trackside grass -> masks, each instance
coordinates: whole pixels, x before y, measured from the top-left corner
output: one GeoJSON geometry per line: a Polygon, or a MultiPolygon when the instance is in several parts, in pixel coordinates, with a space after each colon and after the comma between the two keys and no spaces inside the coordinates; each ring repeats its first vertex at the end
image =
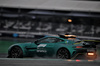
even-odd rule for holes
{"type": "Polygon", "coordinates": [[[13,44],[18,43],[14,41],[10,41],[0,40],[0,53],[7,53],[9,46],[11,46],[13,44]]]}

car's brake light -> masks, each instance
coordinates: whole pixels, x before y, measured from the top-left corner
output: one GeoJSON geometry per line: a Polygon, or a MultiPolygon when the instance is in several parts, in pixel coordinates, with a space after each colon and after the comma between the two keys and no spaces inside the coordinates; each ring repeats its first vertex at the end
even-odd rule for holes
{"type": "Polygon", "coordinates": [[[94,53],[92,52],[88,52],[90,53],[86,53],[90,56],[94,55],[94,53]]]}
{"type": "Polygon", "coordinates": [[[76,46],[76,48],[84,48],[81,46],[76,46]]]}

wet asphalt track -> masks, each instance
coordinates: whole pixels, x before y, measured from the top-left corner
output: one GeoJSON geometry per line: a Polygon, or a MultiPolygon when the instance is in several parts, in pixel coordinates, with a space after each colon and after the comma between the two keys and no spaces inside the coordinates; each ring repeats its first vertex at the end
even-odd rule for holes
{"type": "Polygon", "coordinates": [[[26,58],[22,59],[16,59],[4,58],[0,58],[0,66],[100,66],[100,61],[98,60],[69,60],[55,59],[30,59],[32,58],[24,59],[26,58]]]}
{"type": "Polygon", "coordinates": [[[0,66],[100,66],[100,56],[96,58],[98,59],[94,60],[88,60],[80,59],[82,60],[76,59],[72,59],[74,60],[68,59],[62,59],[48,58],[34,57],[36,58],[6,58],[7,56],[7,54],[0,54],[1,58],[0,59],[0,66]]]}
{"type": "Polygon", "coordinates": [[[32,58],[15,58],[17,59],[13,58],[6,58],[7,56],[7,54],[2,53],[4,54],[0,53],[0,66],[100,66],[100,56],[96,57],[98,58],[94,60],[88,60],[80,59],[82,60],[76,59],[72,59],[74,60],[68,59],[62,59],[48,58],[42,58],[38,57],[32,58]]]}

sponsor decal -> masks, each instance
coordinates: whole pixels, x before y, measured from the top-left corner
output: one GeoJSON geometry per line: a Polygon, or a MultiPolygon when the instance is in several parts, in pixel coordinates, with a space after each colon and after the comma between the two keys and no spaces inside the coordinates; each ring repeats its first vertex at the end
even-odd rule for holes
{"type": "Polygon", "coordinates": [[[64,42],[66,43],[70,42],[68,41],[64,42]]]}
{"type": "Polygon", "coordinates": [[[19,37],[31,38],[34,38],[34,35],[28,34],[19,34],[19,37]]]}
{"type": "Polygon", "coordinates": [[[14,32],[13,37],[18,37],[18,35],[19,34],[15,33],[14,32]]]}
{"type": "Polygon", "coordinates": [[[44,50],[37,50],[37,52],[42,52],[46,53],[48,51],[44,50]]]}
{"type": "Polygon", "coordinates": [[[46,47],[47,44],[41,44],[37,46],[37,52],[42,52],[46,53],[48,51],[43,48],[46,47]]]}
{"type": "Polygon", "coordinates": [[[36,47],[44,47],[48,44],[41,44],[36,47]]]}

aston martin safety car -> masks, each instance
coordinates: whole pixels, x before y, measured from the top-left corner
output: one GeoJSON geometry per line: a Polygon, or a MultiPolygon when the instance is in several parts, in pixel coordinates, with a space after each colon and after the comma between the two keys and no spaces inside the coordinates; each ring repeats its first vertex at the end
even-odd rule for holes
{"type": "Polygon", "coordinates": [[[70,40],[68,38],[76,38],[76,36],[72,37],[72,36],[65,36],[65,37],[61,35],[58,36],[60,37],[51,36],[47,36],[39,39],[33,42],[25,43],[20,43],[11,45],[8,50],[8,58],[17,58],[30,57],[34,57],[36,56],[43,57],[47,56],[45,57],[55,57],[61,59],[69,59],[74,57],[79,54],[84,54],[86,58],[87,57],[95,59],[97,55],[96,52],[96,46],[95,48],[93,43],[92,45],[91,43],[79,40],[78,39],[70,40]],[[65,38],[67,37],[67,39],[65,38]]]}

